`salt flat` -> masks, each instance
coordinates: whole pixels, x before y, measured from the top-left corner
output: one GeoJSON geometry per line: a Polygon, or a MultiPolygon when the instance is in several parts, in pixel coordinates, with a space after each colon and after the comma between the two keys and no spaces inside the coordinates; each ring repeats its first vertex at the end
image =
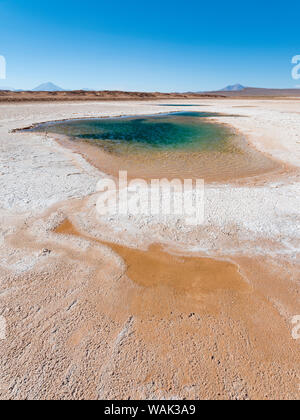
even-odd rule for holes
{"type": "Polygon", "coordinates": [[[7,339],[0,342],[1,398],[165,398],[269,398],[290,399],[299,397],[299,343],[292,338],[292,316],[299,314],[300,172],[300,123],[299,100],[204,99],[188,110],[216,112],[236,116],[216,118],[218,122],[229,124],[245,136],[250,146],[278,160],[278,170],[270,174],[224,184],[208,184],[205,189],[205,223],[195,228],[187,227],[179,217],[95,217],[96,184],[104,174],[86,161],[84,157],[57,143],[52,137],[29,132],[10,132],[40,122],[74,118],[131,115],[145,115],[186,109],[179,106],[161,107],[162,102],[107,102],[22,104],[0,105],[0,246],[1,264],[0,315],[4,316],[8,323],[7,339]],[[67,218],[80,230],[96,238],[144,249],[152,243],[164,244],[171,252],[225,260],[235,263],[252,291],[236,293],[226,290],[203,296],[181,295],[175,289],[162,287],[145,288],[133,283],[126,275],[126,263],[108,247],[87,239],[56,234],[52,231],[67,218]]]}

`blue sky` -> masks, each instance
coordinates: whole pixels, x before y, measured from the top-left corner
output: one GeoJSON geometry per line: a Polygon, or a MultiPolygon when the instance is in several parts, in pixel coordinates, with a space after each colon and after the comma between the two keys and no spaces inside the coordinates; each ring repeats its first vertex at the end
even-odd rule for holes
{"type": "Polygon", "coordinates": [[[194,91],[218,89],[232,83],[241,83],[247,86],[270,87],[293,87],[298,84],[291,77],[291,58],[300,53],[300,2],[292,0],[288,2],[258,1],[199,1],[154,0],[150,2],[132,0],[120,1],[34,0],[0,0],[0,54],[7,58],[7,80],[0,80],[0,86],[30,89],[44,82],[51,81],[67,89],[84,88],[126,90],[163,91],[194,91]]]}

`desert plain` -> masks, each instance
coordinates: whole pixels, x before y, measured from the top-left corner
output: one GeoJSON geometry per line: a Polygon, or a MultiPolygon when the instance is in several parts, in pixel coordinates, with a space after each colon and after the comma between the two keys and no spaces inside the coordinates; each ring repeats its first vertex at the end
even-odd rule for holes
{"type": "Polygon", "coordinates": [[[0,103],[0,315],[6,322],[5,338],[0,340],[0,399],[299,399],[300,341],[294,338],[292,319],[300,313],[299,289],[300,273],[300,100],[296,98],[228,98],[196,99],[187,100],[109,101],[0,103]],[[248,145],[274,162],[272,169],[255,175],[221,182],[208,182],[205,186],[205,223],[195,227],[187,226],[180,217],[98,216],[96,210],[97,182],[106,175],[87,153],[62,143],[50,134],[16,130],[43,122],[77,118],[143,115],[187,110],[179,104],[190,104],[189,111],[208,111],[223,114],[213,120],[229,125],[243,136],[248,145]]]}

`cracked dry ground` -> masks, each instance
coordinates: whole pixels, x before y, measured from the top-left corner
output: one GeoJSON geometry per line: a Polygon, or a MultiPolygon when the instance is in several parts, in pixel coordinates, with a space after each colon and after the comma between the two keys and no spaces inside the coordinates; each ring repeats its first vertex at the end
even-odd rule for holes
{"type": "MultiPolygon", "coordinates": [[[[298,345],[291,339],[289,330],[265,291],[272,285],[274,296],[283,286],[291,288],[291,275],[297,276],[299,267],[286,265],[279,276],[274,276],[278,262],[267,258],[258,259],[242,258],[235,261],[240,267],[245,277],[223,289],[213,284],[211,289],[197,287],[193,278],[182,286],[171,282],[141,284],[131,279],[130,252],[122,259],[115,249],[78,233],[75,229],[55,230],[55,216],[49,226],[50,213],[38,220],[22,219],[13,233],[7,236],[7,262],[19,261],[15,275],[8,270],[1,269],[2,297],[6,300],[2,313],[8,321],[8,335],[6,341],[0,341],[1,398],[26,399],[160,399],[164,398],[215,399],[297,398],[297,367],[299,363],[298,345]],[[43,232],[38,238],[33,235],[32,228],[36,223],[43,232]],[[27,264],[33,257],[36,262],[31,269],[27,264]],[[21,260],[26,266],[26,272],[20,264],[21,260]]],[[[173,258],[176,264],[187,263],[181,257],[169,255],[168,265],[173,258]]],[[[151,259],[144,273],[151,269],[151,259]]],[[[67,221],[68,213],[59,217],[67,221]]]]}

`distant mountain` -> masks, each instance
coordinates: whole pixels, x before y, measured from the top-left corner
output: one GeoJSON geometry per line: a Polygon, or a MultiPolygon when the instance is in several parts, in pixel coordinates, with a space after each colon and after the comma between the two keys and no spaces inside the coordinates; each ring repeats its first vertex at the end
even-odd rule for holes
{"type": "Polygon", "coordinates": [[[31,90],[33,91],[48,92],[65,91],[62,88],[50,82],[39,85],[39,86],[31,90]]]}
{"type": "Polygon", "coordinates": [[[15,89],[14,88],[3,86],[5,87],[0,87],[0,91],[15,91],[15,89]]]}
{"type": "Polygon", "coordinates": [[[203,92],[206,94],[222,95],[224,97],[283,97],[300,97],[300,89],[282,89],[262,88],[248,87],[244,87],[240,85],[236,85],[230,86],[219,91],[215,91],[203,92]]]}
{"type": "MultiPolygon", "coordinates": [[[[40,92],[65,92],[69,91],[68,89],[64,89],[50,82],[39,85],[30,91],[40,92]]],[[[4,86],[0,86],[0,91],[9,91],[16,92],[29,91],[31,90],[25,89],[27,90],[21,89],[17,89],[10,87],[4,86]]],[[[75,91],[81,91],[92,92],[97,90],[95,89],[87,88],[84,88],[80,89],[75,89],[75,91]]]]}
{"type": "Polygon", "coordinates": [[[220,90],[221,91],[225,91],[229,92],[230,91],[242,91],[246,88],[240,84],[236,84],[234,85],[230,85],[220,90]]]}

